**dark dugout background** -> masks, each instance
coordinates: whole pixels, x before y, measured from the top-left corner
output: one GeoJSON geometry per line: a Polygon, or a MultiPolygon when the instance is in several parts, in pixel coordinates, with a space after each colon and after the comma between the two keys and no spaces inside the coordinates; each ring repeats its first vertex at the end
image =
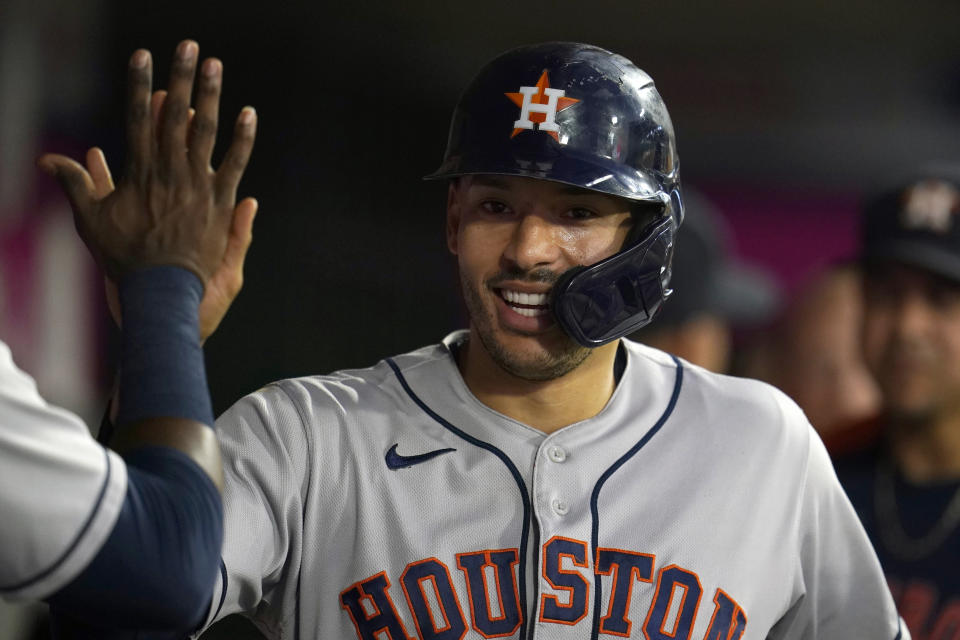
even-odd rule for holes
{"type": "MultiPolygon", "coordinates": [[[[242,294],[206,348],[210,383],[217,412],[271,380],[372,364],[384,356],[434,342],[464,324],[452,258],[446,252],[443,231],[445,186],[421,181],[441,160],[450,115],[460,89],[486,60],[515,45],[544,40],[577,40],[597,44],[626,55],[653,76],[672,113],[685,180],[720,197],[744,244],[797,243],[814,264],[820,244],[833,234],[837,217],[807,206],[800,221],[790,207],[757,211],[756,200],[789,203],[815,195],[854,204],[860,194],[930,160],[960,160],[960,3],[900,1],[683,3],[591,1],[438,3],[425,0],[389,3],[261,2],[91,0],[87,2],[0,0],[0,36],[13,39],[28,29],[34,39],[43,127],[35,149],[81,152],[91,145],[103,145],[114,168],[122,162],[123,75],[130,52],[144,46],[155,54],[155,87],[163,87],[175,43],[190,36],[200,43],[201,57],[218,56],[226,64],[218,157],[228,143],[229,124],[244,104],[256,106],[260,120],[258,141],[239,196],[254,195],[261,201],[242,294]],[[749,221],[736,225],[740,199],[751,200],[749,221]],[[789,239],[775,230],[791,224],[789,239]]],[[[0,117],[16,110],[18,91],[2,94],[0,117]]],[[[105,356],[99,369],[103,388],[111,377],[112,361],[105,356]]],[[[22,60],[7,58],[0,65],[20,65],[22,60]]]]}

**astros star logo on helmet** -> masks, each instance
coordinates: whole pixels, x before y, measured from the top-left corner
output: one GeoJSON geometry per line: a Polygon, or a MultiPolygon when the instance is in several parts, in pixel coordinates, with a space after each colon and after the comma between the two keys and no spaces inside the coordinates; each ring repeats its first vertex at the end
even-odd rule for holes
{"type": "Polygon", "coordinates": [[[521,109],[520,118],[514,122],[514,128],[510,137],[514,137],[524,130],[531,130],[536,129],[546,132],[559,142],[559,127],[555,120],[556,114],[578,103],[579,99],[566,97],[564,90],[551,88],[549,84],[548,71],[544,70],[535,86],[521,86],[518,92],[508,92],[504,94],[521,109]]]}

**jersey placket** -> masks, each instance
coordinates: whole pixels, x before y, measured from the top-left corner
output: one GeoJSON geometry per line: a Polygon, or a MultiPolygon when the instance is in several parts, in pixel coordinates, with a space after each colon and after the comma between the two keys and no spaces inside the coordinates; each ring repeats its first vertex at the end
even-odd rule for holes
{"type": "Polygon", "coordinates": [[[578,476],[586,471],[577,465],[577,452],[569,443],[568,433],[562,430],[544,438],[537,451],[532,482],[533,509],[539,530],[537,556],[532,566],[537,572],[532,625],[534,629],[533,637],[546,639],[581,638],[589,622],[590,604],[593,588],[593,574],[589,548],[589,482],[578,476]]]}

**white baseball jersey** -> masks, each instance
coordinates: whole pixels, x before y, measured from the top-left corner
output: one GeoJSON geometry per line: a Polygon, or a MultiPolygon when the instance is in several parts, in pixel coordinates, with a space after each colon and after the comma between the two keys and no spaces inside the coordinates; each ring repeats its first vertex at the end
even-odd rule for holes
{"type": "Polygon", "coordinates": [[[836,479],[823,446],[796,405],[763,383],[712,374],[645,346],[626,341],[627,365],[611,399],[600,414],[547,435],[488,408],[473,396],[460,376],[451,349],[467,335],[459,331],[439,344],[384,361],[371,368],[277,382],[241,400],[218,420],[226,474],[224,568],[213,597],[211,620],[240,610],[248,613],[267,637],[336,640],[527,638],[550,640],[610,637],[713,640],[811,638],[834,640],[902,638],[898,616],[869,542],[836,479]]]}
{"type": "Polygon", "coordinates": [[[42,598],[64,587],[89,564],[112,531],[126,494],[127,477],[125,463],[113,452],[105,449],[94,440],[82,420],[68,411],[48,405],[40,396],[32,379],[16,367],[6,344],[0,341],[0,596],[13,600],[42,598]]]}

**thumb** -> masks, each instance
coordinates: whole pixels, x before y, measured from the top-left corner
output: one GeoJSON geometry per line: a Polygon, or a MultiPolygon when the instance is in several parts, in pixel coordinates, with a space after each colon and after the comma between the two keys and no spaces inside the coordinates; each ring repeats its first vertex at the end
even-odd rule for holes
{"type": "Polygon", "coordinates": [[[224,262],[229,270],[242,273],[243,266],[246,255],[252,241],[252,229],[254,218],[258,209],[258,201],[253,198],[245,198],[235,208],[227,246],[224,258],[224,262]]]}
{"type": "Polygon", "coordinates": [[[90,175],[84,167],[75,161],[65,156],[57,154],[45,154],[37,160],[38,167],[56,179],[70,202],[75,216],[75,220],[78,224],[89,216],[95,200],[94,182],[90,175]]]}

